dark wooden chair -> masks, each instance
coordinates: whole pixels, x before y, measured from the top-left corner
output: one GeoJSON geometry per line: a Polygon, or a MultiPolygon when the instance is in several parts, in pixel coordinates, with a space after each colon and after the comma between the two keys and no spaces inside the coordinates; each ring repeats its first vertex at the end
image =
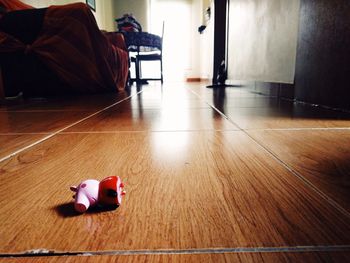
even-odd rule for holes
{"type": "Polygon", "coordinates": [[[134,58],[131,58],[131,62],[135,62],[136,80],[137,82],[142,83],[146,82],[149,80],[160,80],[163,85],[163,73],[162,52],[163,45],[164,27],[164,23],[163,21],[161,40],[161,47],[158,51],[146,52],[142,53],[138,52],[134,58]],[[142,61],[159,61],[160,63],[160,78],[142,78],[142,61]]]}

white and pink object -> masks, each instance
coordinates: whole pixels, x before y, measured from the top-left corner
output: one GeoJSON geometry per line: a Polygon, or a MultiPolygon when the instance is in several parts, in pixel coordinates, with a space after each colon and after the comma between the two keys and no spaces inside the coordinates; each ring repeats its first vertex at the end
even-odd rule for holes
{"type": "Polygon", "coordinates": [[[118,176],[111,176],[102,180],[101,182],[97,180],[91,179],[86,180],[82,182],[77,186],[71,186],[70,189],[76,193],[75,198],[74,207],[77,212],[84,213],[88,208],[93,206],[98,205],[114,208],[116,208],[120,205],[122,200],[122,196],[125,195],[124,186],[121,180],[118,176]]]}

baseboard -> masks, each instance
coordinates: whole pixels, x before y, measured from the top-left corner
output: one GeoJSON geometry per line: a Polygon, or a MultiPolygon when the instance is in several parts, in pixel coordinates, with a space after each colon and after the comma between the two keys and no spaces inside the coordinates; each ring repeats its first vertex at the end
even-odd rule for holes
{"type": "Polygon", "coordinates": [[[186,78],[186,82],[208,82],[212,80],[208,78],[206,78],[196,77],[192,77],[190,78],[186,78]]]}
{"type": "Polygon", "coordinates": [[[201,78],[197,77],[199,78],[196,77],[194,78],[186,78],[186,82],[200,82],[201,80],[201,78]]]}

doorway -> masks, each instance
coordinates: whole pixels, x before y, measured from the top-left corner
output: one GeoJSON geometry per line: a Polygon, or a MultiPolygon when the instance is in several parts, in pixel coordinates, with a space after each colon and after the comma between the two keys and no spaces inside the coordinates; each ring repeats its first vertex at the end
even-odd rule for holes
{"type": "MultiPolygon", "coordinates": [[[[192,0],[151,0],[150,13],[150,32],[161,36],[163,21],[164,21],[163,55],[163,73],[165,81],[182,81],[185,79],[187,70],[190,68],[191,58],[190,54],[191,40],[191,27],[192,23],[191,19],[192,11],[192,0]]],[[[143,76],[153,76],[159,72],[159,63],[153,62],[144,62],[149,63],[147,67],[143,67],[143,76]]]]}

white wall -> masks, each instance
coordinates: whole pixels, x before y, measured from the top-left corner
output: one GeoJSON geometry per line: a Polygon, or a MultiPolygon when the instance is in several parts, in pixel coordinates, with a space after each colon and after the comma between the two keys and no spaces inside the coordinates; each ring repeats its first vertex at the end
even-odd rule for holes
{"type": "Polygon", "coordinates": [[[198,60],[199,60],[199,77],[202,79],[206,79],[211,80],[213,73],[213,67],[214,45],[214,5],[207,0],[202,0],[201,12],[204,12],[210,4],[212,17],[209,21],[205,21],[204,16],[202,16],[202,20],[201,22],[206,24],[206,28],[200,36],[199,43],[199,47],[200,52],[198,60]]]}
{"type": "Polygon", "coordinates": [[[209,0],[192,0],[191,14],[190,35],[190,63],[188,68],[185,74],[187,78],[211,79],[213,72],[213,60],[214,50],[213,52],[214,44],[214,16],[208,22],[205,18],[205,10],[210,6],[212,10],[212,15],[214,10],[213,1],[209,0]],[[198,27],[204,24],[206,24],[207,27],[201,35],[198,31],[198,27]]]}
{"type": "Polygon", "coordinates": [[[300,0],[230,0],[229,32],[228,59],[228,79],[233,80],[251,80],[271,82],[294,83],[295,66],[300,0]]]}
{"type": "Polygon", "coordinates": [[[75,0],[21,0],[21,1],[30,5],[37,8],[42,8],[47,7],[51,5],[62,5],[71,3],[76,2],[86,2],[82,0],[73,1],[75,0]]]}
{"type": "MultiPolygon", "coordinates": [[[[99,28],[108,31],[115,31],[114,20],[114,16],[112,4],[113,4],[113,0],[96,0],[96,11],[92,11],[95,16],[99,28]]],[[[68,4],[76,2],[81,2],[85,3],[87,1],[81,0],[22,0],[22,2],[26,3],[34,7],[39,8],[47,7],[51,5],[61,5],[68,4]]]]}
{"type": "Polygon", "coordinates": [[[96,12],[93,12],[94,14],[100,29],[106,30],[111,32],[116,31],[115,22],[114,23],[115,18],[113,8],[113,0],[96,0],[96,12]]]}
{"type": "Polygon", "coordinates": [[[200,53],[201,55],[200,48],[200,35],[198,31],[198,27],[199,27],[201,23],[202,17],[201,6],[202,8],[201,0],[192,0],[191,6],[191,10],[192,16],[191,14],[190,36],[190,61],[189,66],[186,70],[185,74],[187,79],[188,78],[199,78],[200,76],[200,53]]]}

